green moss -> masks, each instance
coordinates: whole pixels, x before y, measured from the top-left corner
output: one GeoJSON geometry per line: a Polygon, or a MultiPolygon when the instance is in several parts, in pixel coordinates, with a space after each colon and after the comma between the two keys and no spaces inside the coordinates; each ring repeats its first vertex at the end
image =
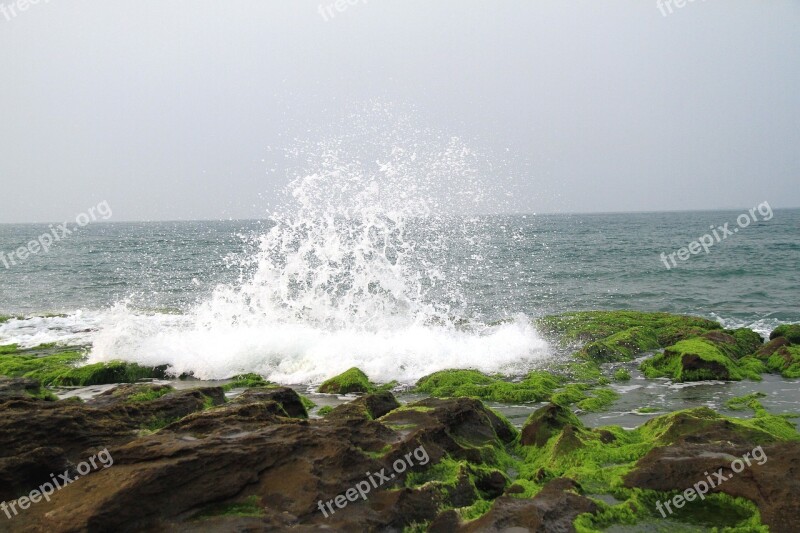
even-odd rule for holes
{"type": "Polygon", "coordinates": [[[556,366],[555,370],[560,373],[566,374],[571,381],[586,382],[593,382],[601,378],[602,374],[599,365],[593,361],[587,360],[574,361],[556,366]]]}
{"type": "Polygon", "coordinates": [[[585,345],[580,351],[579,355],[597,362],[629,361],[643,352],[654,350],[660,347],[656,333],[652,328],[636,326],[585,345]]]}
{"type": "Polygon", "coordinates": [[[563,346],[579,342],[593,342],[636,327],[648,328],[654,332],[660,346],[667,346],[687,337],[698,335],[706,331],[721,329],[721,325],[716,322],[698,317],[668,314],[633,311],[585,311],[545,317],[536,321],[537,327],[545,333],[558,336],[563,346]]]}
{"type": "Polygon", "coordinates": [[[670,499],[679,492],[660,493],[655,491],[637,490],[626,491],[630,498],[620,505],[611,506],[601,501],[596,501],[599,508],[598,513],[580,515],[573,524],[577,533],[598,533],[616,525],[636,526],[644,531],[695,531],[700,530],[723,531],[727,533],[768,533],[769,529],[761,523],[760,514],[755,504],[743,498],[734,498],[722,493],[708,495],[703,502],[689,503],[669,517],[667,523],[656,509],[656,504],[670,499]]]}
{"type": "Polygon", "coordinates": [[[523,380],[516,382],[510,382],[496,376],[489,376],[474,370],[445,370],[424,377],[417,382],[415,391],[429,394],[435,397],[472,397],[504,403],[537,402],[547,400],[563,382],[564,378],[542,371],[535,371],[528,374],[523,380]]]}
{"type": "Polygon", "coordinates": [[[325,416],[331,412],[335,409],[331,406],[323,406],[317,411],[317,415],[324,417],[325,416]]]}
{"type": "Polygon", "coordinates": [[[258,496],[254,495],[244,499],[243,501],[223,504],[215,504],[207,507],[198,514],[196,518],[201,520],[207,518],[222,516],[243,517],[261,517],[265,515],[264,509],[258,496]]]}
{"type": "Polygon", "coordinates": [[[756,359],[760,361],[769,372],[779,373],[784,377],[792,379],[800,377],[800,345],[786,344],[785,340],[781,336],[771,341],[755,354],[754,357],[746,359],[756,359]]]}
{"type": "Polygon", "coordinates": [[[648,378],[666,377],[678,382],[712,380],[740,380],[746,378],[759,380],[760,376],[750,363],[741,365],[727,355],[716,345],[711,340],[700,338],[694,338],[681,341],[668,348],[663,352],[643,362],[640,368],[648,378]]]}
{"type": "Polygon", "coordinates": [[[216,401],[213,397],[205,395],[202,396],[204,396],[203,405],[203,410],[208,410],[213,408],[216,407],[216,401]]]}
{"type": "Polygon", "coordinates": [[[365,373],[357,368],[351,368],[345,372],[326,381],[319,387],[319,392],[323,393],[338,394],[363,393],[373,392],[376,388],[369,380],[365,373]]]}
{"type": "Polygon", "coordinates": [[[180,417],[172,417],[156,416],[151,419],[145,423],[140,427],[147,432],[156,432],[171,424],[180,420],[180,417]]]}
{"type": "Polygon", "coordinates": [[[770,336],[770,340],[781,337],[783,337],[793,344],[800,344],[800,324],[786,324],[778,327],[771,332],[770,336]]]}
{"type": "Polygon", "coordinates": [[[41,382],[57,386],[83,386],[122,383],[134,383],[143,379],[164,379],[166,375],[166,367],[144,367],[137,364],[118,361],[119,362],[99,363],[71,369],[66,371],[54,372],[44,375],[41,382]]]}
{"type": "Polygon", "coordinates": [[[638,413],[645,414],[656,413],[662,411],[661,409],[652,407],[644,407],[636,409],[637,414],[638,413]]]}
{"type": "Polygon", "coordinates": [[[563,389],[553,394],[550,401],[553,403],[564,406],[568,406],[578,402],[587,398],[586,391],[590,389],[590,386],[585,384],[567,384],[563,389]]]}
{"type": "Polygon", "coordinates": [[[74,351],[70,351],[43,357],[31,354],[19,354],[14,351],[15,355],[5,355],[0,358],[0,375],[11,377],[26,377],[45,382],[45,378],[54,373],[65,372],[71,370],[73,366],[84,359],[84,354],[74,351]]]}
{"type": "Polygon", "coordinates": [[[631,375],[629,371],[625,368],[618,368],[614,373],[614,379],[617,381],[628,381],[631,379],[631,375]]]}
{"type": "Polygon", "coordinates": [[[5,355],[17,353],[19,348],[17,344],[13,344],[9,345],[4,345],[0,346],[0,355],[5,355]]]}
{"type": "Polygon", "coordinates": [[[493,502],[482,499],[478,499],[475,503],[467,507],[459,508],[457,511],[462,520],[467,521],[475,520],[481,517],[491,509],[493,502]]]}
{"type": "Polygon", "coordinates": [[[738,357],[744,357],[752,354],[763,345],[763,338],[757,333],[747,328],[742,328],[727,332],[732,334],[736,340],[738,352],[738,357]]]}
{"type": "Polygon", "coordinates": [[[582,400],[577,403],[577,407],[585,411],[595,412],[603,410],[615,402],[619,398],[619,394],[610,388],[601,388],[593,391],[592,396],[582,400]]]}
{"type": "Polygon", "coordinates": [[[435,482],[439,485],[454,486],[457,484],[459,476],[466,475],[467,470],[467,466],[465,462],[456,460],[449,457],[444,457],[441,461],[422,470],[409,472],[405,479],[405,486],[409,488],[418,488],[428,483],[435,482]]]}
{"type": "Polygon", "coordinates": [[[376,387],[375,392],[390,392],[400,385],[397,381],[393,380],[393,381],[381,385],[376,387]]]}
{"type": "Polygon", "coordinates": [[[314,408],[317,404],[315,403],[307,397],[302,395],[298,395],[300,398],[301,402],[306,410],[307,411],[308,411],[314,408]]]}
{"type": "Polygon", "coordinates": [[[249,373],[247,374],[242,374],[231,377],[232,381],[224,385],[223,388],[226,392],[230,391],[234,389],[246,388],[269,387],[274,385],[266,380],[260,375],[253,373],[249,373]]]}
{"type": "MultiPolygon", "coordinates": [[[[669,445],[684,436],[704,431],[735,431],[748,441],[759,444],[800,439],[800,435],[792,425],[782,418],[763,413],[750,420],[742,420],[721,415],[707,408],[696,408],[663,415],[652,419],[635,430],[626,431],[616,426],[608,426],[590,430],[574,423],[562,425],[563,429],[553,434],[543,446],[519,446],[515,453],[522,458],[519,464],[519,477],[514,483],[526,487],[526,492],[534,492],[536,486],[556,477],[567,477],[580,483],[586,493],[611,495],[622,503],[611,505],[598,501],[599,513],[592,515],[580,515],[574,525],[578,531],[591,532],[603,530],[615,524],[642,525],[661,516],[654,513],[656,501],[665,501],[669,494],[625,487],[623,477],[635,467],[635,463],[655,447],[669,445]]],[[[686,515],[672,517],[683,522],[702,524],[722,510],[728,512],[725,525],[740,528],[754,527],[753,531],[762,531],[759,516],[750,502],[719,495],[720,499],[707,505],[699,504],[686,515]]]]}
{"type": "Polygon", "coordinates": [[[730,399],[725,402],[725,406],[732,410],[740,410],[751,409],[757,412],[764,411],[763,407],[759,401],[759,399],[766,397],[766,394],[760,392],[756,392],[744,396],[736,397],[730,399]]]}
{"type": "Polygon", "coordinates": [[[139,392],[132,395],[125,400],[130,403],[147,402],[155,400],[170,393],[174,392],[174,388],[167,386],[161,386],[157,387],[148,387],[139,392]]]}

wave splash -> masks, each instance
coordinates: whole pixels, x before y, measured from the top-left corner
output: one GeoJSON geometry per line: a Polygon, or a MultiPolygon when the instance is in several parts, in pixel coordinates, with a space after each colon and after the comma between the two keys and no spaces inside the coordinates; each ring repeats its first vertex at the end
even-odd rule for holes
{"type": "Polygon", "coordinates": [[[305,165],[286,189],[286,202],[270,216],[270,229],[258,237],[258,253],[239,262],[248,275],[237,284],[219,285],[210,297],[185,316],[139,315],[121,303],[111,310],[97,334],[90,359],[94,362],[120,358],[145,364],[169,364],[174,373],[192,373],[200,379],[222,379],[241,372],[256,372],[281,383],[315,383],[357,365],[374,380],[409,382],[433,371],[457,367],[520,374],[548,353],[548,347],[523,315],[493,327],[468,314],[469,301],[459,283],[462,274],[480,260],[480,253],[462,253],[481,247],[481,229],[475,218],[456,216],[480,210],[487,171],[485,161],[458,140],[396,124],[383,133],[366,127],[363,134],[309,146],[303,152],[305,165]]]}

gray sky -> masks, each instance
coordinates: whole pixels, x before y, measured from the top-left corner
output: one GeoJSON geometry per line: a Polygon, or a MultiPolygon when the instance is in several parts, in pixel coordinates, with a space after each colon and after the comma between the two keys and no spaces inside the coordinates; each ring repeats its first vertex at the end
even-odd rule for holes
{"type": "Polygon", "coordinates": [[[485,0],[360,0],[324,20],[317,0],[137,0],[43,0],[14,16],[0,15],[0,76],[3,98],[0,125],[0,222],[64,221],[105,199],[113,207],[115,220],[258,218],[266,215],[272,198],[287,180],[268,147],[291,147],[291,138],[313,141],[343,114],[376,99],[413,108],[420,126],[463,138],[474,149],[495,154],[516,178],[511,209],[523,212],[637,211],[751,207],[766,199],[774,207],[800,207],[800,2],[793,0],[694,0],[664,17],[655,0],[485,0]]]}

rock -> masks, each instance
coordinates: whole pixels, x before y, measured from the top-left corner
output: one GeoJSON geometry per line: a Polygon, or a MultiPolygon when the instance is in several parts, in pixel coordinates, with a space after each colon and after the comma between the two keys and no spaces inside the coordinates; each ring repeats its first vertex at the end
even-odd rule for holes
{"type": "Polygon", "coordinates": [[[784,338],[793,344],[800,344],[800,324],[787,324],[779,326],[772,331],[769,338],[772,340],[779,338],[784,338]]]}
{"type": "Polygon", "coordinates": [[[338,394],[363,393],[371,392],[376,388],[370,382],[367,376],[359,368],[351,368],[345,372],[326,381],[319,387],[319,392],[323,393],[338,394]]]}
{"type": "Polygon", "coordinates": [[[308,414],[301,398],[299,394],[291,388],[287,387],[272,387],[270,388],[252,388],[247,390],[235,399],[234,402],[239,403],[248,403],[269,401],[273,401],[279,404],[290,418],[308,418],[308,414]]]}
{"type": "Polygon", "coordinates": [[[722,332],[715,332],[708,336],[683,340],[668,348],[663,352],[643,362],[641,368],[648,378],[667,377],[678,382],[710,380],[740,380],[746,378],[759,379],[762,366],[755,361],[755,366],[744,359],[740,362],[731,355],[739,348],[735,338],[722,332]]]}
{"type": "MultiPolygon", "coordinates": [[[[15,519],[15,526],[28,531],[114,530],[119,531],[160,530],[202,531],[311,529],[328,528],[341,531],[402,529],[413,524],[434,520],[442,507],[467,506],[484,497],[500,495],[507,482],[488,450],[500,452],[518,436],[512,426],[474,399],[428,399],[400,408],[389,392],[365,396],[354,401],[359,416],[309,420],[286,417],[286,410],[272,396],[254,388],[227,405],[193,413],[155,433],[133,437],[124,433],[131,406],[128,400],[137,393],[129,391],[119,394],[113,408],[120,411],[116,418],[110,415],[112,393],[98,403],[102,408],[78,405],[70,406],[78,413],[97,411],[118,424],[120,440],[109,447],[114,460],[113,467],[94,472],[53,495],[52,501],[39,503],[15,519]],[[389,480],[371,489],[366,500],[359,498],[342,511],[334,503],[327,517],[318,508],[346,492],[381,471],[389,480]],[[440,462],[454,477],[440,480],[427,478],[432,466],[440,462]]],[[[149,403],[177,401],[176,393],[170,392],[149,403]]],[[[25,400],[30,409],[37,402],[25,400]]]]}
{"type": "Polygon", "coordinates": [[[10,398],[27,398],[56,399],[50,396],[47,392],[42,390],[40,383],[36,380],[24,378],[10,378],[0,377],[0,401],[10,398]]]}
{"type": "Polygon", "coordinates": [[[385,391],[377,393],[365,395],[353,401],[338,406],[332,409],[327,418],[332,420],[337,419],[360,418],[365,418],[371,420],[377,419],[387,414],[401,405],[390,392],[385,391]]]}
{"type": "Polygon", "coordinates": [[[44,402],[30,398],[11,399],[0,403],[0,501],[13,499],[42,483],[41,469],[44,464],[49,473],[63,472],[69,464],[78,463],[90,455],[90,451],[136,439],[137,431],[158,421],[162,425],[204,408],[208,403],[225,402],[220,388],[212,388],[175,392],[148,402],[128,403],[128,399],[138,391],[150,389],[146,386],[123,386],[106,392],[93,401],[85,403],[69,400],[54,402],[44,402]]]}
{"type": "Polygon", "coordinates": [[[541,318],[536,323],[537,327],[547,334],[557,336],[560,343],[565,346],[581,342],[594,342],[634,328],[647,328],[655,333],[658,344],[662,347],[671,345],[682,339],[696,336],[711,330],[723,329],[719,323],[698,317],[668,314],[633,311],[587,311],[585,312],[575,312],[541,318]]]}
{"type": "Polygon", "coordinates": [[[485,533],[523,531],[547,533],[574,531],[573,522],[578,515],[585,513],[595,513],[598,509],[596,504],[591,500],[578,494],[580,487],[572,480],[560,478],[549,481],[533,499],[525,499],[508,496],[502,496],[496,499],[488,513],[477,520],[465,523],[460,520],[454,511],[443,512],[430,526],[429,531],[454,532],[466,533],[477,532],[485,533]]]}
{"type": "Polygon", "coordinates": [[[763,362],[765,366],[769,371],[779,373],[785,377],[790,379],[800,377],[800,345],[795,345],[791,342],[789,337],[778,335],[756,352],[754,357],[763,362]]]}
{"type": "Polygon", "coordinates": [[[522,445],[529,446],[544,446],[550,438],[559,433],[568,425],[573,425],[579,427],[583,426],[579,419],[574,415],[570,409],[554,404],[549,404],[533,412],[525,423],[521,431],[520,441],[522,445]]]}
{"type": "MultiPolygon", "coordinates": [[[[702,481],[708,485],[706,472],[711,473],[722,469],[722,475],[728,479],[711,489],[711,493],[722,492],[735,497],[742,497],[755,502],[758,507],[763,523],[769,526],[770,531],[795,531],[800,518],[800,500],[796,498],[800,488],[800,442],[764,444],[762,448],[765,461],[762,465],[751,458],[752,465],[748,467],[743,463],[743,470],[739,473],[732,473],[731,462],[753,451],[751,444],[745,446],[741,444],[735,445],[725,442],[700,444],[687,443],[654,449],[638,462],[635,469],[625,477],[625,486],[662,491],[683,491],[702,481]]],[[[711,479],[718,483],[720,479],[712,475],[711,479]]],[[[686,503],[691,505],[700,503],[686,503]]]]}
{"type": "Polygon", "coordinates": [[[637,326],[619,332],[597,341],[592,342],[583,347],[579,355],[599,363],[608,362],[631,361],[639,354],[661,348],[655,330],[645,327],[637,326]]]}
{"type": "Polygon", "coordinates": [[[496,376],[489,376],[474,370],[443,370],[424,377],[417,382],[415,391],[442,398],[449,397],[474,397],[486,400],[507,403],[530,402],[536,402],[548,400],[552,395],[563,383],[563,378],[548,372],[538,371],[530,372],[523,380],[511,382],[496,376]]]}

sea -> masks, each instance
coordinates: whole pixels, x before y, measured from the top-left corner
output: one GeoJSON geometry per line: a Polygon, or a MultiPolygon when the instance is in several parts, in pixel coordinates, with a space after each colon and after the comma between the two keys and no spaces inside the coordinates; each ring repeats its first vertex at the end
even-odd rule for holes
{"type": "MultiPolygon", "coordinates": [[[[766,337],[779,324],[800,322],[800,209],[773,209],[769,198],[753,198],[751,205],[720,211],[586,214],[491,214],[513,205],[514,188],[504,191],[499,177],[505,169],[470,150],[463,140],[409,127],[392,127],[377,141],[371,123],[360,128],[360,138],[312,144],[294,152],[304,165],[287,169],[285,187],[261,220],[144,222],[92,221],[78,215],[64,236],[51,224],[0,224],[0,315],[14,317],[0,323],[0,343],[31,347],[46,343],[83,347],[89,363],[123,360],[151,366],[166,365],[174,376],[188,375],[209,382],[248,372],[313,393],[315,385],[350,368],[359,367],[375,382],[408,386],[427,374],[444,369],[468,368],[515,377],[534,369],[547,369],[570,355],[535,328],[536,317],[573,311],[630,309],[696,315],[716,320],[728,328],[749,327],[766,337]],[[56,231],[59,236],[47,249],[21,255],[17,250],[56,231]]],[[[672,409],[693,405],[721,406],[725,398],[766,388],[765,406],[784,413],[800,412],[798,382],[768,375],[762,383],[685,385],[644,379],[631,362],[632,382],[612,385],[623,395],[615,408],[594,417],[632,427],[637,407],[672,409]]],[[[501,407],[517,424],[532,406],[501,407]]]]}
{"type": "MultiPolygon", "coordinates": [[[[48,342],[88,345],[92,362],[120,359],[147,364],[169,364],[176,374],[191,373],[202,379],[222,379],[241,372],[256,372],[283,383],[314,383],[357,365],[377,381],[411,382],[438,369],[471,368],[514,375],[543,364],[558,351],[531,324],[536,317],[569,311],[629,309],[697,315],[717,320],[727,327],[750,327],[765,336],[778,324],[800,322],[800,209],[774,209],[770,221],[759,220],[683,261],[662,260],[718,226],[734,222],[744,209],[727,211],[610,214],[509,215],[392,218],[385,213],[360,213],[361,217],[293,220],[92,223],[40,253],[6,269],[0,262],[0,314],[20,317],[0,325],[0,343],[29,347],[48,342]]],[[[0,251],[11,252],[49,231],[47,224],[0,225],[0,251]]]]}

